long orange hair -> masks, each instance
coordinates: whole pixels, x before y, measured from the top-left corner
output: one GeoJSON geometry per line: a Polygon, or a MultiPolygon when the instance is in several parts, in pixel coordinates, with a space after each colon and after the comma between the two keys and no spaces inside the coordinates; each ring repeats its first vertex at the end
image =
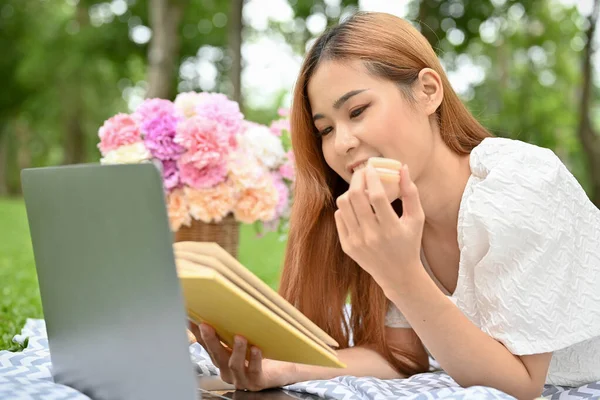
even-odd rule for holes
{"type": "MultiPolygon", "coordinates": [[[[389,303],[382,290],[369,275],[342,251],[334,221],[335,199],[348,189],[348,185],[326,164],[322,153],[320,140],[314,134],[315,129],[307,93],[308,82],[321,61],[361,59],[373,75],[395,82],[408,97],[412,83],[416,80],[421,69],[430,67],[439,74],[442,80],[444,97],[437,113],[441,136],[446,144],[456,153],[467,154],[490,134],[469,112],[452,88],[433,49],[427,41],[409,22],[389,14],[360,12],[321,35],[316,41],[306,56],[295,86],[290,118],[292,143],[297,169],[288,240],[279,292],[309,318],[333,337],[343,349],[349,347],[349,335],[352,334],[354,345],[368,347],[382,354],[398,372],[408,375],[423,371],[424,366],[409,354],[394,358],[386,342],[384,320],[389,303]],[[351,305],[351,314],[348,325],[344,316],[345,302],[349,298],[351,305]]],[[[402,206],[395,201],[394,206],[400,215],[402,206]]]]}

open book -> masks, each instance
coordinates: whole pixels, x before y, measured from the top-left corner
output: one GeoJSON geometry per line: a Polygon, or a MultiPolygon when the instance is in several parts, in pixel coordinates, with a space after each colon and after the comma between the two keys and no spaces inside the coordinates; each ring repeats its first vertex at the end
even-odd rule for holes
{"type": "Polygon", "coordinates": [[[339,347],[338,343],[216,243],[208,242],[178,242],[173,245],[178,274],[181,284],[188,317],[196,323],[206,322],[215,329],[222,342],[232,348],[234,335],[238,334],[246,338],[249,343],[260,348],[265,358],[314,365],[343,368],[345,366],[337,357],[332,347],[339,347]]]}

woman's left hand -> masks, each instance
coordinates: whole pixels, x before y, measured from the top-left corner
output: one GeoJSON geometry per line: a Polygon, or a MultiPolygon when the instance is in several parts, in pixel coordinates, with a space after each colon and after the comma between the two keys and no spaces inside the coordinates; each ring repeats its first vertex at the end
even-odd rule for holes
{"type": "Polygon", "coordinates": [[[343,251],[368,272],[386,293],[403,282],[403,272],[421,265],[420,254],[422,235],[425,218],[419,197],[418,189],[410,177],[408,168],[405,164],[400,171],[400,196],[403,207],[403,215],[398,217],[387,197],[382,183],[374,168],[369,165],[353,174],[348,191],[337,199],[338,210],[334,213],[338,233],[343,251]]]}

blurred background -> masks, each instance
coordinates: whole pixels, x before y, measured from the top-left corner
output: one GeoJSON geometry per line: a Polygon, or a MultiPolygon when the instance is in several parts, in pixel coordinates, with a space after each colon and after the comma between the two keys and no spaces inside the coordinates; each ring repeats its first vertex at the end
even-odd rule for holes
{"type": "MultiPolygon", "coordinates": [[[[27,221],[21,195],[19,174],[22,168],[99,161],[98,129],[106,119],[119,112],[131,112],[145,97],[173,98],[184,91],[222,92],[239,102],[246,119],[266,124],[277,118],[277,109],[289,106],[291,92],[303,55],[318,34],[357,10],[383,11],[409,19],[433,44],[456,90],[481,122],[498,136],[512,137],[553,149],[572,171],[596,205],[600,205],[600,157],[599,84],[596,25],[600,0],[152,0],[1,0],[0,5],[0,76],[4,82],[0,90],[0,349],[13,348],[12,336],[20,330],[26,318],[42,318],[27,221]]],[[[273,234],[257,238],[252,228],[242,229],[239,259],[275,288],[285,244],[273,234]]]]}

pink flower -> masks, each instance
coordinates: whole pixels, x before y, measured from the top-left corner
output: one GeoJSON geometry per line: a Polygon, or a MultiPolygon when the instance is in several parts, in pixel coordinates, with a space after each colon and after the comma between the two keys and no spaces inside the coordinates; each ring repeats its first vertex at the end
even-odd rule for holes
{"type": "Polygon", "coordinates": [[[290,121],[287,119],[278,119],[280,120],[276,120],[271,123],[270,128],[271,132],[277,136],[281,136],[283,131],[285,131],[289,132],[290,130],[290,121]]]}
{"type": "Polygon", "coordinates": [[[286,108],[282,107],[278,109],[278,115],[282,117],[288,117],[290,115],[290,111],[289,108],[286,108]]]}
{"type": "Polygon", "coordinates": [[[278,202],[273,219],[263,222],[264,233],[278,231],[283,222],[285,226],[291,210],[290,197],[290,190],[288,186],[284,181],[281,175],[274,171],[271,175],[273,182],[278,194],[278,202]]]}
{"type": "Polygon", "coordinates": [[[276,218],[280,217],[285,212],[289,205],[289,189],[283,180],[282,176],[277,173],[272,173],[271,176],[272,177],[274,186],[278,194],[278,203],[276,207],[276,218]]]}
{"type": "Polygon", "coordinates": [[[138,125],[134,119],[128,114],[120,113],[105,121],[102,127],[100,127],[98,134],[100,141],[98,147],[103,155],[124,145],[129,145],[141,141],[141,133],[138,125]]]}
{"type": "Polygon", "coordinates": [[[201,100],[196,107],[196,115],[201,116],[216,122],[224,128],[225,132],[227,132],[229,140],[234,141],[237,134],[241,131],[244,118],[243,114],[240,111],[238,103],[229,99],[226,95],[219,93],[207,93],[201,100]]]}
{"type": "Polygon", "coordinates": [[[227,155],[231,150],[229,137],[227,133],[218,122],[203,117],[195,116],[181,122],[178,126],[174,142],[181,145],[187,150],[181,157],[182,162],[188,164],[193,164],[196,168],[201,169],[210,165],[223,163],[227,155]]]}
{"type": "Polygon", "coordinates": [[[173,160],[166,160],[162,161],[163,169],[163,183],[166,190],[170,191],[174,189],[179,186],[180,182],[179,171],[177,167],[177,162],[173,160]]]}
{"type": "Polygon", "coordinates": [[[133,116],[136,120],[140,123],[153,119],[164,114],[175,116],[176,114],[176,110],[174,105],[171,101],[163,99],[157,98],[151,98],[143,101],[137,108],[133,116]]]}
{"type": "Polygon", "coordinates": [[[279,168],[279,172],[283,178],[288,179],[286,180],[294,181],[295,179],[295,161],[292,149],[286,153],[287,159],[287,161],[279,168]]]}
{"type": "Polygon", "coordinates": [[[227,164],[223,163],[213,164],[200,169],[191,163],[186,163],[181,160],[178,162],[179,168],[180,180],[182,183],[197,189],[210,188],[226,180],[227,173],[227,164]]]}
{"type": "Polygon", "coordinates": [[[161,160],[177,160],[186,149],[174,141],[178,120],[174,115],[163,113],[156,116],[157,117],[150,118],[142,122],[142,131],[145,135],[144,143],[153,156],[161,160]]]}

